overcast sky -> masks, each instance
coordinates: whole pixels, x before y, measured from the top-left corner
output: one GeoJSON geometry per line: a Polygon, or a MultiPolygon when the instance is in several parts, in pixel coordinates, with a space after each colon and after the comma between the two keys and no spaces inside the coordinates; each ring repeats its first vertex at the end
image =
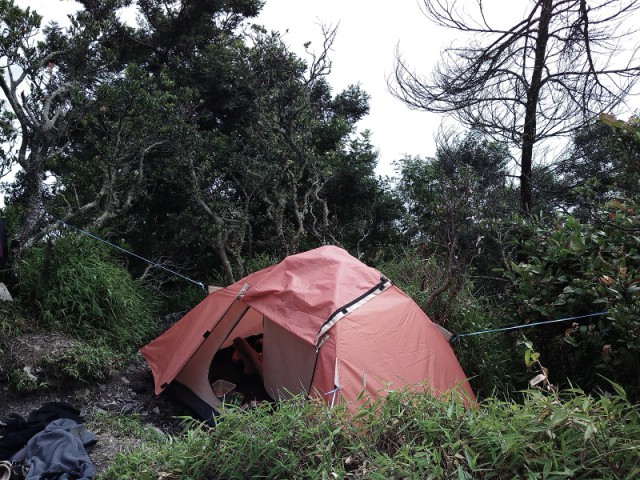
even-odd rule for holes
{"type": "MultiPolygon", "coordinates": [[[[359,125],[359,129],[369,129],[372,133],[372,142],[380,154],[378,173],[385,175],[394,175],[392,162],[406,155],[432,156],[435,148],[434,138],[444,118],[435,114],[411,110],[390,94],[387,88],[387,78],[393,71],[395,52],[398,47],[404,59],[421,73],[428,74],[438,61],[443,48],[455,40],[454,33],[434,26],[422,14],[419,0],[396,0],[392,2],[376,0],[267,0],[262,12],[253,22],[264,25],[267,29],[281,32],[286,43],[301,57],[305,57],[303,43],[312,41],[310,48],[320,48],[321,34],[320,24],[338,26],[338,31],[331,55],[333,65],[329,80],[335,95],[351,84],[359,84],[371,96],[370,113],[359,125]]],[[[63,23],[67,14],[75,10],[79,4],[72,0],[17,0],[21,6],[30,6],[45,17],[45,22],[53,19],[63,23]]],[[[489,16],[504,25],[512,23],[531,3],[524,0],[488,0],[489,16]]]]}
{"type": "Polygon", "coordinates": [[[364,0],[268,0],[257,22],[284,34],[284,39],[301,57],[304,53],[303,44],[309,40],[320,48],[320,23],[339,26],[331,57],[333,62],[329,80],[334,88],[334,93],[338,93],[350,84],[359,84],[371,96],[370,113],[358,126],[362,129],[369,129],[372,133],[372,141],[380,153],[379,173],[393,175],[391,163],[406,154],[427,156],[434,153],[434,136],[441,121],[437,115],[411,110],[390,94],[387,88],[387,78],[393,71],[396,46],[406,59],[427,73],[437,60],[445,39],[451,38],[449,32],[438,30],[423,16],[416,0],[398,0],[391,2],[364,0]]]}
{"type": "MultiPolygon", "coordinates": [[[[418,72],[427,75],[439,60],[442,49],[457,40],[455,32],[434,26],[421,12],[421,0],[396,0],[392,2],[364,0],[268,0],[256,22],[283,33],[285,40],[298,55],[304,56],[303,44],[310,39],[318,44],[320,37],[319,23],[338,25],[338,31],[332,54],[333,64],[329,80],[337,94],[348,85],[359,83],[371,97],[369,116],[359,123],[360,129],[369,129],[372,133],[372,142],[380,152],[378,174],[394,175],[392,163],[406,155],[432,156],[435,152],[435,137],[444,118],[440,115],[410,109],[390,94],[386,81],[393,72],[396,48],[408,64],[415,67],[418,72]]],[[[500,24],[510,23],[530,2],[522,0],[508,0],[510,8],[504,9],[507,0],[487,0],[489,12],[500,24]]]]}

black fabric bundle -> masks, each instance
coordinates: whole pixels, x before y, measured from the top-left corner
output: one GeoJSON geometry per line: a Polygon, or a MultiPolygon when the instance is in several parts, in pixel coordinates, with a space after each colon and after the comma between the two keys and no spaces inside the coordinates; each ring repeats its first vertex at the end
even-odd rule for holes
{"type": "Polygon", "coordinates": [[[0,460],[9,460],[12,465],[20,465],[24,475],[19,477],[28,480],[87,480],[93,478],[96,472],[86,450],[96,443],[95,437],[84,428],[79,411],[70,405],[59,402],[51,402],[32,412],[26,420],[19,415],[13,414],[4,420],[4,437],[0,438],[0,460]]]}

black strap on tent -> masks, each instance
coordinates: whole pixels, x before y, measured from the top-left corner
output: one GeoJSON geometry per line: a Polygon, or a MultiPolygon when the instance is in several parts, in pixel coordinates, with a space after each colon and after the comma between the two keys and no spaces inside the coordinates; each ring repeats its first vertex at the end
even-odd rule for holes
{"type": "Polygon", "coordinates": [[[608,311],[594,313],[578,316],[564,318],[518,325],[478,331],[469,333],[455,334],[449,339],[449,343],[451,343],[458,338],[499,332],[529,328],[538,326],[583,319],[591,317],[607,315],[608,311]]]}
{"type": "MultiPolygon", "coordinates": [[[[388,278],[381,276],[379,283],[352,301],[344,305],[331,314],[327,320],[322,325],[319,331],[319,334],[325,326],[331,323],[332,319],[340,313],[345,314],[349,313],[349,308],[378,290],[382,291],[389,282],[388,278]]],[[[314,381],[319,355],[319,350],[326,340],[326,331],[322,339],[317,339],[316,352],[312,374],[307,391],[307,396],[309,395],[314,381]]]]}
{"type": "Polygon", "coordinates": [[[381,275],[380,282],[370,289],[352,301],[346,304],[339,308],[329,316],[322,326],[323,327],[329,323],[330,323],[333,318],[340,313],[347,314],[350,307],[356,304],[365,298],[373,293],[377,290],[383,290],[385,285],[390,281],[385,277],[381,275]]]}
{"type": "Polygon", "coordinates": [[[306,390],[307,392],[306,397],[308,398],[311,392],[311,390],[315,376],[315,373],[317,368],[319,353],[319,349],[316,349],[314,364],[313,366],[312,373],[308,388],[306,390]]]}
{"type": "Polygon", "coordinates": [[[342,306],[332,313],[328,318],[321,326],[319,333],[323,330],[325,326],[329,325],[337,315],[341,313],[345,315],[349,312],[349,308],[361,301],[372,294],[378,290],[382,291],[389,282],[389,280],[385,277],[381,275],[380,282],[355,299],[342,306]]]}

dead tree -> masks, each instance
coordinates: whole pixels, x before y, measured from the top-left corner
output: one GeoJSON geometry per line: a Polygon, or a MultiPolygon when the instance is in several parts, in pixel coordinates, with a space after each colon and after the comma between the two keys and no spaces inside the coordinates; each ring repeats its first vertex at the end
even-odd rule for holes
{"type": "Polygon", "coordinates": [[[437,24],[469,35],[470,41],[462,46],[452,45],[444,50],[441,61],[429,77],[415,73],[397,51],[394,75],[388,81],[391,92],[412,108],[439,113],[450,113],[463,124],[511,144],[520,150],[520,179],[521,207],[526,213],[531,210],[533,199],[532,169],[534,146],[544,139],[568,134],[599,113],[610,111],[621,104],[632,88],[640,72],[640,54],[632,17],[640,7],[639,0],[578,0],[534,0],[523,19],[507,30],[490,24],[485,0],[421,0],[426,17],[437,24]],[[477,13],[469,13],[473,3],[477,13]]]}

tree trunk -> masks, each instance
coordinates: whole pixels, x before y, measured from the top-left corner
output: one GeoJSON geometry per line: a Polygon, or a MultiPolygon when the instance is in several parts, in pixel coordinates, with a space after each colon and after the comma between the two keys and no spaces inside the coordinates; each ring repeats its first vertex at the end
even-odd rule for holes
{"type": "Polygon", "coordinates": [[[44,195],[45,195],[43,182],[44,172],[44,162],[45,152],[48,150],[46,146],[36,145],[32,148],[24,173],[24,210],[19,227],[15,237],[14,260],[18,260],[23,249],[29,246],[32,237],[44,215],[44,195]]]}
{"type": "Polygon", "coordinates": [[[532,171],[533,149],[536,139],[536,131],[537,125],[536,120],[539,95],[542,84],[542,74],[544,69],[547,46],[549,35],[549,26],[552,16],[553,0],[540,0],[541,9],[536,40],[534,65],[530,85],[528,90],[522,139],[521,174],[520,178],[521,186],[521,209],[526,213],[530,213],[533,199],[532,192],[532,171]]]}

